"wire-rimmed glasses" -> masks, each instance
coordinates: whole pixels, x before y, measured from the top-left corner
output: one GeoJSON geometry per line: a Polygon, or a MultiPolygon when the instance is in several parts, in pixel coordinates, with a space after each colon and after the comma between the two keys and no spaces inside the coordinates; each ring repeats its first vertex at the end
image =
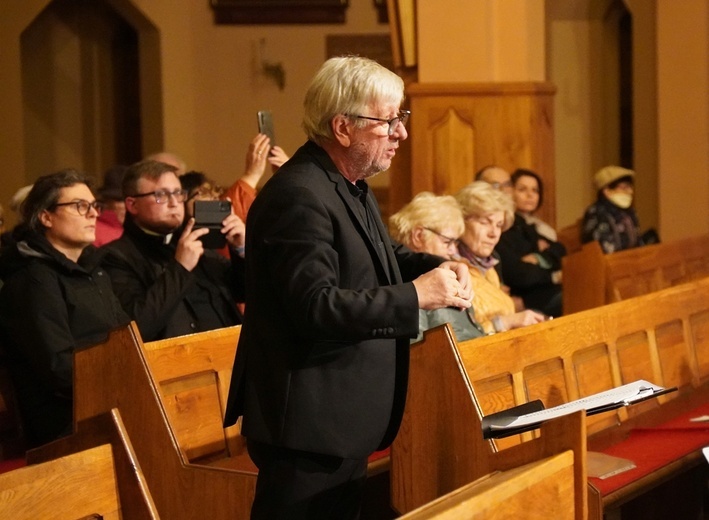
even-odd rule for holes
{"type": "Polygon", "coordinates": [[[405,127],[411,114],[410,110],[400,110],[397,116],[390,119],[386,119],[367,116],[359,115],[353,115],[354,118],[376,121],[388,124],[388,134],[389,136],[393,135],[399,123],[401,123],[405,127]]]}
{"type": "Polygon", "coordinates": [[[457,243],[458,239],[456,238],[449,237],[431,228],[426,227],[422,228],[424,229],[432,233],[433,233],[439,237],[445,245],[447,247],[458,244],[457,243]]]}

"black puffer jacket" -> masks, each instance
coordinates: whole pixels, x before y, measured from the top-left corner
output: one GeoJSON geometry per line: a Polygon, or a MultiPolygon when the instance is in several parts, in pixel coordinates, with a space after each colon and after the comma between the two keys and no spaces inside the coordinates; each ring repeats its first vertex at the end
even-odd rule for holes
{"type": "Polygon", "coordinates": [[[553,278],[553,272],[561,270],[562,258],[567,252],[561,243],[551,241],[539,235],[534,225],[526,223],[522,216],[516,214],[512,227],[503,233],[495,250],[499,255],[501,260],[498,271],[504,284],[510,287],[511,294],[522,298],[527,308],[534,309],[555,317],[561,315],[561,285],[554,283],[553,278]],[[538,255],[538,263],[529,263],[521,259],[530,254],[538,255]],[[548,247],[542,251],[539,246],[540,239],[547,243],[548,247]]]}
{"type": "Polygon", "coordinates": [[[42,444],[70,432],[72,420],[72,378],[73,352],[75,348],[99,343],[106,338],[108,331],[129,321],[113,293],[108,275],[99,265],[99,251],[92,246],[85,248],[77,264],[70,260],[51,245],[42,235],[29,233],[15,246],[5,249],[0,257],[0,276],[4,283],[0,292],[0,343],[10,367],[27,438],[30,447],[42,444]]]}

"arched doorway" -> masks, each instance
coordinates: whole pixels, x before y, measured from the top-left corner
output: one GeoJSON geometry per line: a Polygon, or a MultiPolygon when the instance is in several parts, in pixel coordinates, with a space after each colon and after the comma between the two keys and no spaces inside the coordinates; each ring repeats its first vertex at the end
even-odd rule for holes
{"type": "Polygon", "coordinates": [[[42,174],[65,167],[76,167],[89,173],[99,174],[111,165],[131,163],[143,156],[142,133],[139,34],[109,3],[102,0],[53,0],[21,34],[21,58],[26,177],[30,180],[42,174]]]}

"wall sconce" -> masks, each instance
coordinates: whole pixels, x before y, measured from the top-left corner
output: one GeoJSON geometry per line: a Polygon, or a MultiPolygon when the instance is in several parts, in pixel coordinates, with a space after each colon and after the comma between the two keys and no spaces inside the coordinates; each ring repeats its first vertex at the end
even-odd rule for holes
{"type": "Polygon", "coordinates": [[[284,68],[282,62],[272,62],[266,58],[266,38],[261,38],[255,48],[254,70],[256,74],[261,75],[273,81],[278,87],[280,91],[284,90],[286,81],[286,73],[284,68]]]}

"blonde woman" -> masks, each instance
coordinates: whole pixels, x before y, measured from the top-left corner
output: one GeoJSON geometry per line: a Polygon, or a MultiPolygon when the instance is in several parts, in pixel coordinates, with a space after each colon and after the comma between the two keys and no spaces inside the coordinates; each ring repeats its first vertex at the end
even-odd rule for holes
{"type": "Polygon", "coordinates": [[[514,205],[512,199],[506,194],[493,188],[490,184],[482,181],[476,181],[463,188],[456,196],[463,213],[465,229],[460,237],[458,245],[460,257],[468,262],[470,266],[471,280],[474,293],[473,304],[478,322],[482,325],[486,333],[500,332],[544,321],[545,315],[529,310],[516,312],[513,300],[501,287],[500,279],[495,267],[500,262],[494,251],[503,231],[511,226],[514,219],[514,205]]]}
{"type": "MultiPolygon", "coordinates": [[[[465,228],[461,209],[453,196],[437,196],[429,192],[422,192],[389,219],[389,230],[392,238],[416,252],[422,252],[440,256],[449,260],[458,256],[457,241],[465,228]]],[[[450,323],[458,342],[483,335],[482,327],[475,321],[474,309],[443,308],[429,311],[419,310],[419,334],[413,342],[420,341],[424,331],[444,323],[450,323]]]]}

